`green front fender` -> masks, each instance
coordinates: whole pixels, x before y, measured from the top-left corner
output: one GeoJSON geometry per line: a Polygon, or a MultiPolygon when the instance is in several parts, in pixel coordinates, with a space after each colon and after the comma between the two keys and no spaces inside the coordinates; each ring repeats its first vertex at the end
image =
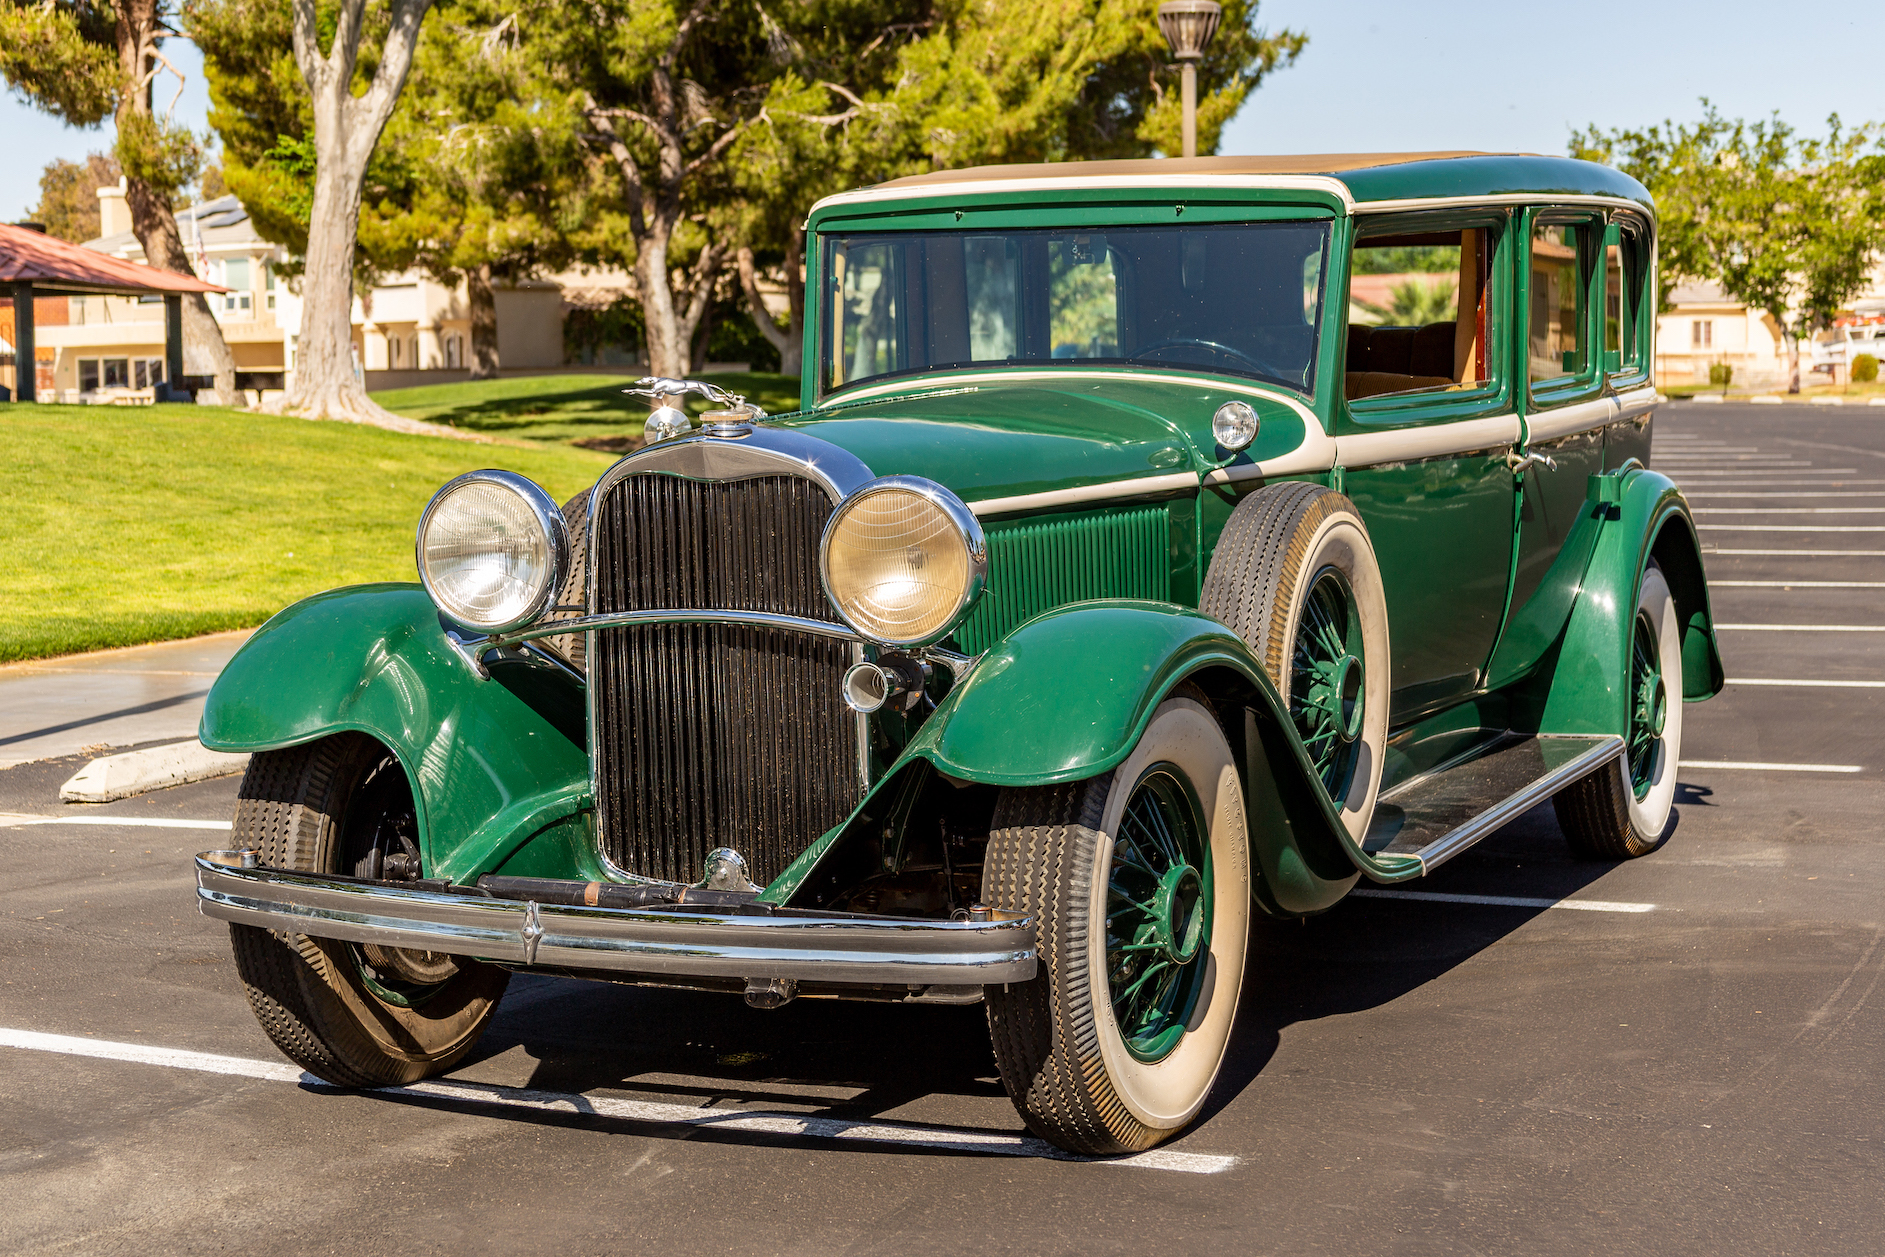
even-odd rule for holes
{"type": "MultiPolygon", "coordinates": [[[[1407,875],[1399,866],[1379,865],[1352,842],[1322,790],[1279,697],[1243,641],[1219,622],[1181,607],[1155,602],[1102,601],[1067,605],[1030,620],[984,656],[966,682],[950,692],[878,784],[878,793],[889,793],[906,769],[920,761],[954,781],[1004,787],[1031,787],[1085,779],[1112,770],[1130,754],[1160,703],[1182,682],[1193,682],[1213,701],[1242,763],[1252,849],[1260,874],[1256,888],[1259,903],[1278,916],[1323,911],[1344,896],[1364,867],[1385,880],[1407,875]]],[[[768,897],[788,900],[812,881],[817,869],[835,867],[847,842],[861,839],[895,809],[866,801],[848,823],[826,835],[768,890],[768,897]]]]}
{"type": "Polygon", "coordinates": [[[1681,629],[1682,691],[1686,701],[1700,701],[1720,693],[1724,679],[1695,526],[1685,499],[1673,481],[1655,471],[1635,469],[1593,477],[1591,500],[1585,508],[1600,525],[1553,667],[1545,670],[1539,731],[1557,734],[1627,734],[1629,718],[1630,635],[1636,598],[1645,567],[1654,559],[1670,587],[1681,629]]]}
{"type": "MultiPolygon", "coordinates": [[[[229,752],[265,752],[352,730],[375,738],[395,753],[412,783],[426,874],[461,881],[498,867],[534,836],[554,827],[586,827],[580,814],[590,807],[584,687],[574,675],[534,652],[491,659],[486,679],[448,642],[436,608],[417,584],[385,584],[345,588],[314,596],[279,613],[257,631],[223,670],[208,695],[199,733],[204,746],[229,752]]],[[[559,848],[594,866],[592,846],[585,842],[557,842],[559,848]]],[[[600,877],[599,866],[581,871],[600,877]]]]}

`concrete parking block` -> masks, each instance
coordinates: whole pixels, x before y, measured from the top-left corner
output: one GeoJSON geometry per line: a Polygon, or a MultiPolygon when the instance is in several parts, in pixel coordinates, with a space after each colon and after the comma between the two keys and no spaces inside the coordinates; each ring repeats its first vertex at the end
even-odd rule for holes
{"type": "Polygon", "coordinates": [[[60,800],[66,803],[103,803],[165,788],[237,773],[245,770],[250,756],[212,751],[193,740],[94,759],[61,787],[60,800]]]}

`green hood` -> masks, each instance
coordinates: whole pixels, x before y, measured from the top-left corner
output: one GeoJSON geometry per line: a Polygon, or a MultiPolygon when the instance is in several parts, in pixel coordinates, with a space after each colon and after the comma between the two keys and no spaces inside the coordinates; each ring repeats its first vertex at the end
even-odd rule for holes
{"type": "Polygon", "coordinates": [[[1306,420],[1295,406],[1248,389],[1193,377],[1083,371],[1059,380],[1038,372],[920,387],[889,397],[851,402],[838,399],[826,407],[784,418],[781,422],[855,453],[876,475],[911,474],[938,481],[970,503],[1110,482],[1206,471],[1218,464],[1218,454],[1211,433],[1211,415],[1225,400],[1242,399],[1256,407],[1263,426],[1257,442],[1236,461],[1272,459],[1297,447],[1305,436],[1306,420]]]}

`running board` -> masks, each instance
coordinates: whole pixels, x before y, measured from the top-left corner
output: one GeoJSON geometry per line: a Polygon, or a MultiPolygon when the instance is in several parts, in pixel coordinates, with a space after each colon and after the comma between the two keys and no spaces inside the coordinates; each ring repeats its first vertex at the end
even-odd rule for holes
{"type": "Polygon", "coordinates": [[[1534,736],[1506,734],[1433,771],[1396,785],[1379,798],[1363,847],[1369,854],[1418,858],[1423,876],[1566,786],[1623,755],[1626,745],[1618,736],[1534,736]]]}

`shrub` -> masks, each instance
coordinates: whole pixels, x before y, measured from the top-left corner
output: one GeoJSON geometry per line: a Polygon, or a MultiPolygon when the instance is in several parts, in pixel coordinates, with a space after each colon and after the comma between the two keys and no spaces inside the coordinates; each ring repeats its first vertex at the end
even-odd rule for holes
{"type": "Polygon", "coordinates": [[[1722,363],[1714,363],[1709,366],[1709,381],[1711,385],[1725,387],[1731,383],[1733,372],[1732,364],[1722,363]]]}
{"type": "Polygon", "coordinates": [[[1851,362],[1850,377],[1852,383],[1870,383],[1877,380],[1879,368],[1878,358],[1870,354],[1859,354],[1851,362]]]}

